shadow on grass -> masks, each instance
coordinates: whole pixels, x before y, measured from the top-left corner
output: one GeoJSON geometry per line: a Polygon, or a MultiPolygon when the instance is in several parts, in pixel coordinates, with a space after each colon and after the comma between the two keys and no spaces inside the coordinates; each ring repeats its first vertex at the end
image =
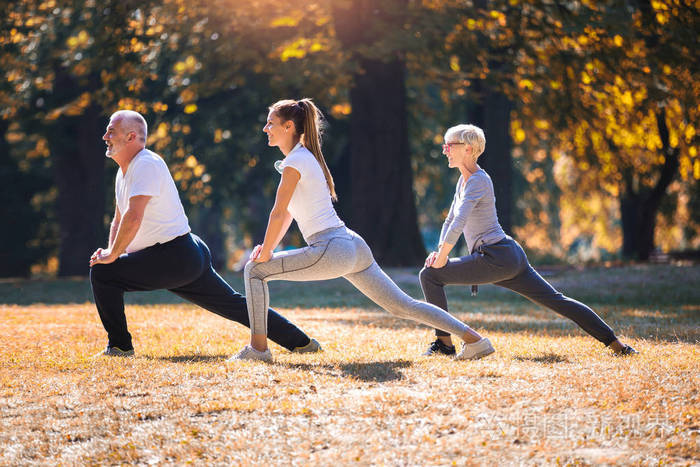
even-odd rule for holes
{"type": "MultiPolygon", "coordinates": [[[[538,336],[561,336],[578,335],[589,336],[586,332],[573,322],[547,310],[550,319],[546,319],[530,316],[530,312],[521,308],[499,308],[497,312],[484,310],[480,315],[492,315],[492,318],[475,317],[463,312],[454,313],[455,317],[476,329],[483,329],[486,334],[490,332],[513,333],[525,332],[538,336]]],[[[668,342],[676,342],[697,343],[699,337],[695,312],[682,310],[667,316],[646,317],[642,320],[626,317],[618,312],[613,315],[601,316],[616,332],[628,338],[651,338],[668,342]]],[[[306,321],[327,322],[343,326],[365,326],[382,329],[398,330],[405,329],[428,329],[425,325],[413,321],[394,318],[381,310],[366,310],[363,315],[349,319],[341,316],[330,318],[326,316],[317,318],[307,316],[306,321]]]]}
{"type": "Polygon", "coordinates": [[[303,363],[281,364],[286,367],[326,375],[348,377],[365,382],[383,382],[399,380],[403,378],[403,374],[399,370],[412,366],[413,362],[405,360],[398,360],[394,361],[387,361],[360,363],[332,364],[307,364],[303,363]]]}
{"type": "Polygon", "coordinates": [[[568,359],[562,356],[556,354],[550,353],[534,356],[514,356],[512,359],[520,361],[531,361],[537,363],[569,363],[568,359]]]}
{"type": "MultiPolygon", "coordinates": [[[[383,382],[399,380],[403,378],[401,369],[412,366],[413,362],[405,360],[385,361],[359,363],[348,363],[342,364],[322,363],[316,364],[308,363],[287,363],[273,362],[272,364],[319,374],[352,378],[366,382],[383,382]]],[[[227,354],[204,355],[200,354],[191,354],[189,355],[165,356],[146,356],[147,359],[178,363],[194,363],[223,361],[231,356],[227,354]]]]}

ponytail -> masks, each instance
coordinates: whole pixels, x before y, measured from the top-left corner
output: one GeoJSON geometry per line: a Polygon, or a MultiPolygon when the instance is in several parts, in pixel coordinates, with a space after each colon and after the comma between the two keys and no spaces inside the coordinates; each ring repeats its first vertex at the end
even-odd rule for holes
{"type": "Polygon", "coordinates": [[[321,149],[321,136],[323,127],[322,123],[323,115],[320,110],[316,107],[312,100],[307,97],[298,101],[290,100],[283,100],[273,104],[270,108],[284,121],[292,120],[295,125],[296,131],[300,136],[302,144],[312,153],[323,171],[332,201],[337,201],[337,196],[335,189],[333,178],[327,165],[321,149]]]}
{"type": "Polygon", "coordinates": [[[304,109],[305,115],[302,138],[302,143],[315,157],[323,171],[332,200],[337,201],[333,178],[327,165],[321,149],[321,124],[323,116],[321,112],[310,99],[304,98],[297,103],[304,109]]]}

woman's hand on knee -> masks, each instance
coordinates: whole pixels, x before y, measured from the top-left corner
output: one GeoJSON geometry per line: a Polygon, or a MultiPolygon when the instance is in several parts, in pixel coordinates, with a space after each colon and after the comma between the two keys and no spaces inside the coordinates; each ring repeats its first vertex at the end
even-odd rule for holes
{"type": "Polygon", "coordinates": [[[272,256],[272,251],[264,250],[261,244],[256,246],[251,254],[250,260],[256,263],[260,263],[269,261],[272,256]]]}
{"type": "Polygon", "coordinates": [[[262,248],[262,245],[258,244],[253,249],[249,257],[249,261],[254,261],[259,255],[260,252],[262,248]]]}
{"type": "Polygon", "coordinates": [[[441,258],[438,252],[433,251],[427,256],[425,263],[425,268],[440,268],[444,267],[447,262],[447,258],[441,258]]]}
{"type": "Polygon", "coordinates": [[[448,257],[443,257],[437,252],[431,252],[427,258],[426,257],[425,266],[427,268],[434,268],[438,269],[444,267],[447,263],[448,257]]]}

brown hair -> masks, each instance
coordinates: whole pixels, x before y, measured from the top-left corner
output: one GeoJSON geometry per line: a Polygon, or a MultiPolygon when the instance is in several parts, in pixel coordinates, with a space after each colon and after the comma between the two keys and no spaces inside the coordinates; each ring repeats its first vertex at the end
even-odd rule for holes
{"type": "Polygon", "coordinates": [[[318,162],[324,174],[331,197],[332,201],[337,201],[333,178],[324,158],[321,148],[321,138],[323,127],[323,115],[310,98],[304,98],[298,101],[288,99],[279,101],[270,106],[269,110],[273,111],[283,122],[291,120],[294,124],[296,133],[300,136],[302,144],[312,153],[318,162]]]}

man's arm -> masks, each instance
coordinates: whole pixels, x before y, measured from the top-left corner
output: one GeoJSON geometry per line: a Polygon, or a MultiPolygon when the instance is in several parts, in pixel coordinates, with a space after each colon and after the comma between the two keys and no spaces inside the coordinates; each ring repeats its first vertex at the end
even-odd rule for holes
{"type": "MultiPolygon", "coordinates": [[[[116,236],[121,220],[121,212],[120,212],[117,204],[115,202],[115,213],[112,221],[110,226],[110,230],[108,240],[108,245],[106,249],[110,249],[114,243],[116,236]]],[[[92,261],[100,255],[105,249],[99,247],[91,256],[90,265],[92,265],[92,261]]]]}
{"type": "Polygon", "coordinates": [[[115,213],[110,228],[109,239],[108,244],[108,248],[111,249],[114,244],[121,221],[121,212],[120,212],[117,204],[115,202],[115,213]]]}
{"type": "Polygon", "coordinates": [[[151,200],[151,196],[139,195],[130,198],[127,210],[121,218],[115,236],[114,241],[109,248],[93,255],[90,262],[90,266],[97,264],[109,264],[116,260],[126,249],[136,235],[141,224],[147,203],[151,200]]]}

